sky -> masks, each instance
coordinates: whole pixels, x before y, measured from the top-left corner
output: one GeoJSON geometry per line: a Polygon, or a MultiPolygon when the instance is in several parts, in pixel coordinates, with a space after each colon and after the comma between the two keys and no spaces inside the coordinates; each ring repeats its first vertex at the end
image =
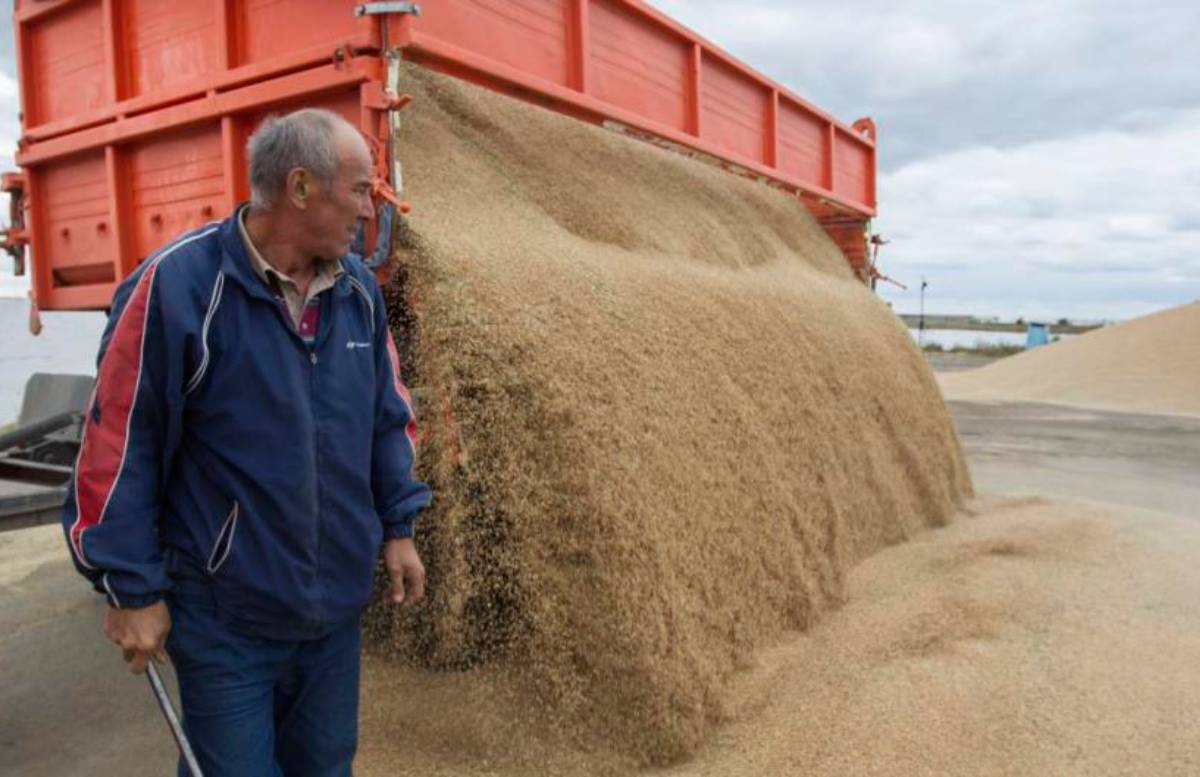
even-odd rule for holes
{"type": "MultiPolygon", "coordinates": [[[[884,284],[879,291],[900,312],[916,312],[922,278],[927,281],[926,311],[1032,318],[1121,319],[1200,299],[1200,48],[1193,39],[1200,28],[1200,2],[1190,0],[1010,0],[984,3],[955,0],[864,0],[835,4],[782,0],[651,0],[652,4],[762,72],[847,122],[868,114],[878,124],[878,212],[874,229],[891,242],[880,253],[881,270],[909,286],[908,292],[884,284]]],[[[19,130],[11,19],[5,14],[0,32],[0,168],[9,169],[19,130]]],[[[0,256],[0,294],[24,293],[24,280],[12,278],[10,262],[0,256]]]]}
{"type": "Polygon", "coordinates": [[[868,114],[878,125],[878,214],[873,227],[891,242],[880,251],[881,269],[910,288],[880,287],[881,294],[900,312],[917,312],[922,276],[927,280],[926,311],[1034,318],[1125,318],[1200,299],[1200,45],[1200,3],[1195,0],[1007,0],[1000,2],[877,0],[819,4],[786,0],[654,0],[653,4],[755,68],[847,122],[868,114]]]}

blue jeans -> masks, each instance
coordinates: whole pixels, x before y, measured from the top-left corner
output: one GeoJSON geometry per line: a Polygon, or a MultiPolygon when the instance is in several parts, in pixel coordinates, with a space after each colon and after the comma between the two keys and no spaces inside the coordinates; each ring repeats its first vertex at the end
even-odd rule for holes
{"type": "MultiPolygon", "coordinates": [[[[357,619],[320,638],[303,642],[281,642],[242,635],[220,621],[210,599],[192,593],[168,597],[173,624],[166,646],[179,680],[184,729],[206,777],[350,777],[356,747],[360,658],[360,631],[357,619]]],[[[180,760],[179,777],[191,777],[188,769],[180,760]]]]}

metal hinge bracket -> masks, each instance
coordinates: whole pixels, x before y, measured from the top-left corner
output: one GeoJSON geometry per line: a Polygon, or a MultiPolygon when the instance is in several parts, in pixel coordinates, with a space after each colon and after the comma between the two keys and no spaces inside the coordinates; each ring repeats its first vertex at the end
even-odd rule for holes
{"type": "Polygon", "coordinates": [[[355,6],[354,15],[358,17],[369,15],[396,14],[411,14],[418,17],[421,13],[421,8],[419,4],[412,2],[370,2],[355,6]]]}

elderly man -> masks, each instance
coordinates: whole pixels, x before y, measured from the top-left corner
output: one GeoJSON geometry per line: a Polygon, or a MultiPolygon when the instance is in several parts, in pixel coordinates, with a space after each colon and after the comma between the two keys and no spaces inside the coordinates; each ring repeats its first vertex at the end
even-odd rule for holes
{"type": "Polygon", "coordinates": [[[362,220],[371,216],[372,163],[368,147],[353,127],[333,113],[310,109],[266,121],[248,142],[252,200],[224,220],[187,233],[148,258],[118,289],[100,351],[97,383],[62,521],[76,566],[108,600],[104,631],[136,671],[169,653],[179,679],[185,726],[206,777],[349,776],[356,744],[361,612],[368,601],[381,543],[395,603],[412,603],[423,597],[425,572],[413,544],[413,519],[430,502],[430,489],[414,479],[415,425],[381,295],[373,275],[348,250],[362,220]]]}

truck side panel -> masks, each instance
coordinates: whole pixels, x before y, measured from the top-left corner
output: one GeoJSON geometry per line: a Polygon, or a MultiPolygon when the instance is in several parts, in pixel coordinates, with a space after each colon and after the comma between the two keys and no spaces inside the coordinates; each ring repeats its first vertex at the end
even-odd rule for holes
{"type": "Polygon", "coordinates": [[[874,211],[874,132],[846,126],[638,0],[428,0],[421,14],[356,15],[353,0],[198,0],[181,4],[152,0],[16,0],[15,19],[24,131],[16,160],[24,169],[24,205],[36,302],[43,309],[101,309],[107,307],[116,284],[173,235],[218,217],[248,196],[243,150],[247,136],[264,116],[303,105],[325,105],[340,111],[386,148],[383,47],[397,47],[405,58],[586,120],[618,124],[641,136],[700,151],[741,172],[763,177],[796,193],[850,252],[854,267],[864,226],[874,211]]]}

